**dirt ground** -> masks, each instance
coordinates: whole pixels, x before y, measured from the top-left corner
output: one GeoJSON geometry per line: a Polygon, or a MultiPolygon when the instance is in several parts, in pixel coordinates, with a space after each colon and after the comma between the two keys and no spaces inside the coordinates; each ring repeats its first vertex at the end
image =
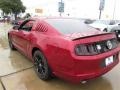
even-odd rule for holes
{"type": "Polygon", "coordinates": [[[44,81],[40,80],[34,71],[33,66],[33,64],[25,57],[20,53],[17,51],[11,51],[9,48],[7,38],[7,33],[9,29],[10,27],[11,29],[11,25],[7,24],[0,23],[0,90],[120,90],[120,64],[119,64],[112,70],[108,73],[98,78],[91,80],[90,79],[87,83],[81,84],[81,83],[76,85],[71,83],[69,83],[57,78],[55,78],[49,81],[44,81]]]}

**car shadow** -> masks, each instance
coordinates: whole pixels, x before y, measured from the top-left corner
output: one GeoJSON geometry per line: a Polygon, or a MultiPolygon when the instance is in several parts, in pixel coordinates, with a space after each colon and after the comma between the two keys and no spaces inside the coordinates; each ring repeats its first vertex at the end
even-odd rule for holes
{"type": "Polygon", "coordinates": [[[68,82],[66,82],[60,79],[56,78],[54,78],[54,79],[47,82],[47,84],[56,86],[60,88],[60,90],[113,90],[113,88],[110,81],[104,77],[98,77],[100,78],[91,79],[93,80],[88,80],[86,83],[82,84],[83,83],[76,84],[68,82]]]}

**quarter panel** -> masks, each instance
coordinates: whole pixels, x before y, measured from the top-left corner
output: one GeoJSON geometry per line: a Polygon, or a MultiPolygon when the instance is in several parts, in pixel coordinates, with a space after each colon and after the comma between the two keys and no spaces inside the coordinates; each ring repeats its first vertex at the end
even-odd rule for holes
{"type": "Polygon", "coordinates": [[[35,33],[34,31],[35,36],[34,34],[34,38],[33,36],[31,40],[32,42],[30,53],[32,50],[32,48],[37,47],[43,52],[46,57],[48,61],[48,63],[50,66],[53,72],[68,72],[73,73],[74,62],[75,61],[71,60],[71,53],[72,49],[71,51],[72,45],[71,40],[69,41],[70,40],[66,40],[61,36],[56,35],[52,36],[41,33],[35,33]]]}

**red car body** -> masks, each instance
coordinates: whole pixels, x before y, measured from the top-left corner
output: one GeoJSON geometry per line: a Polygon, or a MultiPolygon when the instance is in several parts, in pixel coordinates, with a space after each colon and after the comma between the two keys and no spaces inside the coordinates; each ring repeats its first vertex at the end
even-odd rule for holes
{"type": "MultiPolygon", "coordinates": [[[[8,36],[10,38],[11,38],[13,44],[18,50],[24,54],[34,62],[33,59],[33,54],[34,50],[39,49],[41,50],[47,59],[47,61],[54,75],[63,79],[73,82],[79,82],[83,80],[86,80],[100,76],[109,71],[116,65],[119,61],[118,55],[120,50],[119,44],[117,43],[115,34],[113,33],[108,33],[102,32],[95,30],[92,28],[80,23],[81,28],[79,29],[86,29],[89,31],[87,32],[80,33],[64,34],[61,33],[55,28],[45,20],[55,20],[56,18],[47,18],[42,19],[38,18],[33,18],[35,19],[30,19],[34,21],[29,21],[28,25],[32,25],[31,31],[17,30],[15,30],[15,28],[9,31],[8,36]],[[111,48],[106,51],[102,51],[98,53],[92,54],[91,53],[87,54],[85,53],[80,55],[76,54],[76,49],[77,45],[89,45],[98,43],[102,43],[101,45],[109,40],[113,40],[114,38],[116,46],[113,48],[111,48]],[[114,58],[113,62],[107,65],[105,63],[106,58],[111,57],[109,56],[113,56],[114,58]]],[[[58,20],[68,20],[70,19],[57,18],[58,20]]],[[[81,51],[84,52],[84,51],[85,50],[81,51]]]]}

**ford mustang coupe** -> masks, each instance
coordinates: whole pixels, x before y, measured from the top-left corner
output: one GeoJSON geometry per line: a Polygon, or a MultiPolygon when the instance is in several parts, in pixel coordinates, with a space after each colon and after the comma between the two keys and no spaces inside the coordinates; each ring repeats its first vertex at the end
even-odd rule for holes
{"type": "Polygon", "coordinates": [[[16,49],[18,50],[30,59],[34,64],[36,73],[37,73],[41,80],[47,80],[49,79],[54,75],[65,80],[78,83],[79,82],[85,80],[91,79],[102,75],[111,70],[119,61],[118,55],[120,50],[120,48],[116,38],[116,35],[113,33],[102,32],[95,29],[87,25],[81,20],[76,19],[72,18],[33,18],[26,20],[19,26],[14,26],[8,33],[8,39],[11,50],[15,50],[16,49]]]}

